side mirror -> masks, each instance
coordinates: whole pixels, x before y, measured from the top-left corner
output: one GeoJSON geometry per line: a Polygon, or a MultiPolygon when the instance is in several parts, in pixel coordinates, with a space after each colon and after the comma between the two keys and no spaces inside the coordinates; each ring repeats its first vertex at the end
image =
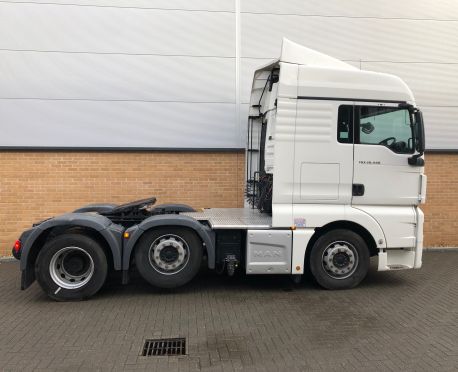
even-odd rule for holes
{"type": "Polygon", "coordinates": [[[423,117],[421,111],[417,110],[414,113],[414,120],[415,118],[414,128],[416,140],[416,145],[415,147],[418,153],[418,154],[412,156],[408,158],[408,164],[414,166],[419,166],[421,167],[425,165],[424,159],[421,158],[425,150],[425,134],[423,122],[423,117]]]}
{"type": "Polygon", "coordinates": [[[414,113],[415,123],[415,130],[417,139],[416,144],[416,150],[421,154],[423,154],[425,150],[425,133],[424,129],[422,112],[418,110],[414,113]]]}

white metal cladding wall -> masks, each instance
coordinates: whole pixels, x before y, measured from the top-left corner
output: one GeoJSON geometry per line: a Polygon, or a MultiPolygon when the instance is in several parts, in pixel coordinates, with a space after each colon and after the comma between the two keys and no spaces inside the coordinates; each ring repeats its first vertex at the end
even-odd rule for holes
{"type": "Polygon", "coordinates": [[[233,1],[86,0],[67,0],[39,1],[33,0],[29,2],[0,1],[0,70],[2,74],[0,88],[1,145],[8,146],[186,148],[240,148],[241,142],[236,118],[235,59],[235,14],[233,1]]]}
{"type": "Polygon", "coordinates": [[[458,4],[454,1],[375,0],[370,2],[358,0],[343,3],[337,0],[288,0],[60,0],[0,1],[0,109],[1,127],[0,146],[60,147],[243,148],[252,72],[255,68],[278,56],[282,36],[348,62],[363,69],[397,74],[408,83],[425,113],[429,149],[458,149],[458,58],[458,4]]]}

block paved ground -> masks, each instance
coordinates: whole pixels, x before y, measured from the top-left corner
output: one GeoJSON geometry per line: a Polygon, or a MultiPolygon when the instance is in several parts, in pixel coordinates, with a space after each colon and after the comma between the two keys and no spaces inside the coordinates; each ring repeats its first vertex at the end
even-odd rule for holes
{"type": "Polygon", "coordinates": [[[25,371],[29,370],[90,371],[94,370],[221,371],[245,370],[250,371],[315,371],[350,370],[373,371],[458,371],[458,252],[425,252],[423,270],[380,273],[372,267],[368,277],[360,287],[346,291],[325,291],[308,282],[295,285],[286,277],[221,277],[205,271],[189,286],[176,292],[161,292],[150,287],[139,279],[124,287],[113,278],[96,297],[88,301],[72,303],[56,303],[46,298],[36,283],[26,291],[19,291],[19,273],[17,262],[0,262],[0,370],[25,371]],[[187,355],[180,357],[139,357],[144,338],[187,337],[187,355]]]}

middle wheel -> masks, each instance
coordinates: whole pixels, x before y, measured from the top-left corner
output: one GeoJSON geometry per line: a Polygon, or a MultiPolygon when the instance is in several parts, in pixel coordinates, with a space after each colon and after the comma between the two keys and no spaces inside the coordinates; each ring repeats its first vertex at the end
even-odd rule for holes
{"type": "Polygon", "coordinates": [[[201,240],[192,230],[178,227],[163,227],[145,232],[138,242],[135,251],[135,262],[141,276],[152,285],[162,288],[175,288],[190,282],[199,271],[202,259],[203,249],[201,240]]]}

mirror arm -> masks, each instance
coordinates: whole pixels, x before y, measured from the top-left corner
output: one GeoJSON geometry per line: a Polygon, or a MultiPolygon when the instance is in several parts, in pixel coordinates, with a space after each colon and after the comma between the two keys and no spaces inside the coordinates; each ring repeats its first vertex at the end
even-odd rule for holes
{"type": "Polygon", "coordinates": [[[408,158],[408,164],[414,166],[424,166],[425,163],[423,158],[420,157],[423,155],[423,151],[422,153],[416,154],[408,158]]]}

